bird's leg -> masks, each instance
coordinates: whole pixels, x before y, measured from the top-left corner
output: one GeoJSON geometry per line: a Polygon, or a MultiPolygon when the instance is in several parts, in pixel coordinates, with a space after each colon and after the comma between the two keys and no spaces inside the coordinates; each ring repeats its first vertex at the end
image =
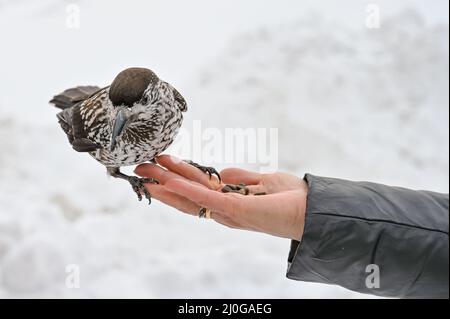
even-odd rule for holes
{"type": "Polygon", "coordinates": [[[153,178],[140,178],[136,176],[130,176],[125,174],[121,172],[119,167],[108,167],[107,170],[109,174],[113,177],[123,179],[127,181],[131,184],[133,190],[137,195],[140,202],[142,199],[142,192],[145,197],[151,205],[151,195],[149,191],[145,188],[145,184],[149,183],[156,184],[160,184],[157,180],[153,178]]]}
{"type": "Polygon", "coordinates": [[[219,182],[221,182],[221,178],[220,175],[215,168],[203,166],[194,162],[190,160],[185,160],[183,161],[197,168],[203,172],[208,174],[211,179],[212,175],[216,175],[219,180],[219,182]]]}

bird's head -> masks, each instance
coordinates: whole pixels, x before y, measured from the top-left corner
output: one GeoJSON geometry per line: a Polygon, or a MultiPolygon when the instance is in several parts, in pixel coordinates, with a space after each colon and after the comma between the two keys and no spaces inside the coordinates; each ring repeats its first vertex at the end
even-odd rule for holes
{"type": "Polygon", "coordinates": [[[146,112],[150,105],[151,100],[149,96],[151,87],[157,84],[159,80],[155,73],[148,69],[144,68],[128,68],[118,74],[112,83],[109,89],[109,98],[112,103],[113,109],[111,144],[110,142],[111,151],[113,151],[116,145],[116,139],[122,132],[125,127],[131,124],[139,119],[139,115],[146,112]]]}

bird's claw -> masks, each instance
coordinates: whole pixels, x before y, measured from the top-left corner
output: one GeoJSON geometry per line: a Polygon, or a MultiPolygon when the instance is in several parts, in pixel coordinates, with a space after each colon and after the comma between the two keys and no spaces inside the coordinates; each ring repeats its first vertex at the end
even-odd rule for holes
{"type": "Polygon", "coordinates": [[[203,172],[209,175],[210,180],[214,174],[218,179],[220,183],[221,181],[221,177],[217,170],[213,167],[211,167],[203,166],[194,162],[189,160],[185,160],[185,162],[197,168],[203,172]]]}
{"type": "Polygon", "coordinates": [[[151,203],[151,195],[150,193],[144,185],[150,183],[155,184],[159,184],[159,181],[153,178],[140,178],[135,176],[131,176],[128,180],[131,185],[133,190],[137,195],[139,202],[143,199],[142,193],[149,202],[149,206],[151,203]]]}

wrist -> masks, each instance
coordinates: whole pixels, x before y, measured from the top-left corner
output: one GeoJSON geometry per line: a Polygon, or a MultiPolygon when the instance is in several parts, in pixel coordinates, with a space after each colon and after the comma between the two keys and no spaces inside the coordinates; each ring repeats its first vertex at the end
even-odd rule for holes
{"type": "Polygon", "coordinates": [[[301,184],[298,191],[296,193],[296,202],[292,224],[289,238],[291,239],[300,241],[303,235],[305,223],[306,207],[307,201],[308,187],[307,183],[303,180],[301,180],[301,184]]]}

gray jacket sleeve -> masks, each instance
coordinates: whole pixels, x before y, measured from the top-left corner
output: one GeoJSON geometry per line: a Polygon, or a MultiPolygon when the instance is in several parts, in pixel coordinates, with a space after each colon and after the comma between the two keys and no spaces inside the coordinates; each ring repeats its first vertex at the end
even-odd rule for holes
{"type": "Polygon", "coordinates": [[[319,177],[307,174],[305,179],[309,186],[304,233],[301,242],[292,241],[288,261],[287,278],[298,280],[339,285],[354,291],[382,296],[408,298],[449,298],[449,261],[448,257],[449,249],[449,195],[425,191],[417,191],[366,182],[354,182],[338,179],[319,177]]]}

